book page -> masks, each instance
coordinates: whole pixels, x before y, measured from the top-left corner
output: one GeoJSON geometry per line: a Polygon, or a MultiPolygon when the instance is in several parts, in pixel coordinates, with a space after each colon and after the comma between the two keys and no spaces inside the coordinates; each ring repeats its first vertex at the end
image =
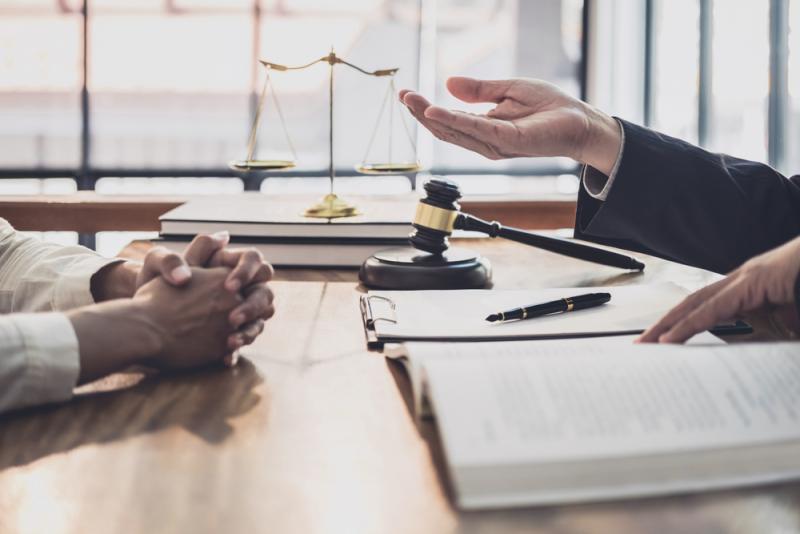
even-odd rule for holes
{"type": "Polygon", "coordinates": [[[381,338],[404,340],[444,339],[453,340],[528,338],[538,336],[560,336],[611,333],[629,333],[640,332],[652,324],[687,295],[685,290],[674,284],[661,284],[612,287],[555,288],[532,290],[391,291],[371,291],[370,295],[384,297],[395,304],[391,315],[395,322],[381,321],[375,324],[376,334],[381,338]],[[612,301],[599,307],[519,321],[489,323],[485,320],[488,315],[524,306],[556,300],[566,297],[595,292],[609,292],[612,301]]]}
{"type": "Polygon", "coordinates": [[[755,344],[694,347],[668,346],[575,345],[570,342],[528,342],[443,344],[425,357],[423,364],[433,407],[450,462],[459,465],[479,465],[541,461],[577,460],[621,456],[658,454],[685,450],[738,446],[770,441],[800,438],[800,344],[755,344]]]}

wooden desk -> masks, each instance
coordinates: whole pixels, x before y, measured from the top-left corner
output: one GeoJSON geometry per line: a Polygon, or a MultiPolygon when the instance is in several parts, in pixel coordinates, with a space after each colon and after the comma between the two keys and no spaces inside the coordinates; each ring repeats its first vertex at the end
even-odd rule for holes
{"type": "MultiPolygon", "coordinates": [[[[359,317],[355,273],[342,271],[279,271],[275,287],[279,311],[236,370],[210,369],[178,375],[119,374],[87,387],[70,403],[0,417],[0,532],[43,532],[340,533],[518,533],[734,532],[739,534],[800,531],[800,485],[785,485],[698,495],[600,504],[486,512],[460,513],[451,507],[435,426],[426,422],[419,433],[407,408],[408,388],[405,376],[378,354],[366,351],[359,317]]],[[[694,287],[708,281],[710,274],[650,258],[646,274],[624,274],[509,243],[476,243],[494,262],[497,288],[617,284],[671,280],[694,287]]]]}

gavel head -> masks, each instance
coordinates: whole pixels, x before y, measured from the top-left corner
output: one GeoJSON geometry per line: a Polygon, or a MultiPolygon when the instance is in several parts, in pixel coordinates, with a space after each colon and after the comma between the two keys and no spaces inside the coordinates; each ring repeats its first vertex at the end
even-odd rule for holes
{"type": "Polygon", "coordinates": [[[459,213],[460,207],[457,201],[462,197],[457,184],[445,179],[432,179],[424,185],[426,196],[419,201],[413,223],[414,230],[409,237],[410,243],[414,248],[434,254],[441,254],[449,248],[449,237],[453,231],[456,218],[459,213]]]}

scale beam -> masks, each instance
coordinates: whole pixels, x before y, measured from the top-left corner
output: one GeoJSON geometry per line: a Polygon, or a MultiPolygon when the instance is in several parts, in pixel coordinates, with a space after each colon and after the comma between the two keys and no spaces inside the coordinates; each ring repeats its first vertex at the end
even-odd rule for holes
{"type": "Polygon", "coordinates": [[[260,63],[266,67],[281,72],[298,70],[302,70],[313,66],[319,63],[327,63],[332,66],[338,64],[344,65],[364,74],[369,76],[382,77],[395,75],[399,70],[399,68],[381,69],[370,71],[364,69],[347,61],[336,55],[335,51],[331,51],[328,55],[303,65],[293,66],[288,66],[264,60],[259,60],[260,63]]]}

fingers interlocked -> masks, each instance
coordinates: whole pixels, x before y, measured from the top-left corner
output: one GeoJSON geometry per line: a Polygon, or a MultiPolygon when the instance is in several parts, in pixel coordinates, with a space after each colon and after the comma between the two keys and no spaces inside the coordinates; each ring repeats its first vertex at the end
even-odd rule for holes
{"type": "Polygon", "coordinates": [[[229,312],[229,320],[232,331],[227,340],[227,346],[232,352],[225,356],[224,362],[229,365],[235,363],[235,352],[241,347],[252,343],[264,328],[264,322],[274,315],[274,296],[267,284],[273,277],[274,271],[270,264],[265,261],[261,253],[253,248],[228,248],[229,236],[226,231],[215,234],[196,236],[182,255],[170,251],[162,247],[155,247],[147,255],[137,277],[137,288],[155,277],[162,276],[170,285],[179,286],[187,284],[191,277],[190,267],[227,267],[230,271],[224,283],[225,290],[242,295],[242,303],[229,312]]]}

